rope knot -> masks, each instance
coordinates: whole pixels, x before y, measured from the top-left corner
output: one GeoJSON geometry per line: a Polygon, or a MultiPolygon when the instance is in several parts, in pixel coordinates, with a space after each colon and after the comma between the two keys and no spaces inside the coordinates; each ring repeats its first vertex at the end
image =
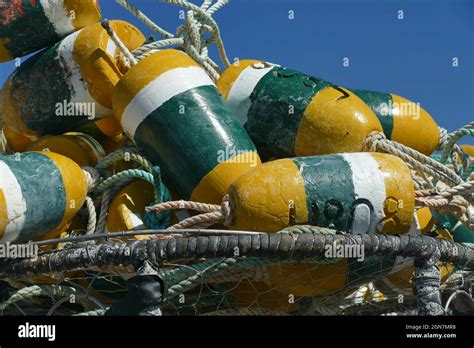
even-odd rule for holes
{"type": "Polygon", "coordinates": [[[378,148],[380,143],[384,140],[386,140],[386,136],[382,132],[376,131],[372,131],[372,132],[368,134],[364,141],[363,147],[363,151],[364,150],[371,152],[376,152],[378,148]]]}

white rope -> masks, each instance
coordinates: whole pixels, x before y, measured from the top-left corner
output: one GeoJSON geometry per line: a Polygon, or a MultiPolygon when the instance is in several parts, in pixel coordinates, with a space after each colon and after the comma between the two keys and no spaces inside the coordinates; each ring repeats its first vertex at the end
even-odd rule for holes
{"type": "MultiPolygon", "coordinates": [[[[219,27],[212,16],[214,14],[229,2],[229,0],[217,0],[214,4],[212,0],[205,0],[200,7],[186,0],[162,0],[163,2],[185,8],[187,11],[185,19],[185,23],[178,27],[174,35],[159,26],[143,13],[126,0],[116,0],[116,2],[128,10],[148,27],[159,35],[164,39],[143,45],[132,53],[136,61],[142,60],[164,48],[172,46],[176,46],[180,47],[205,70],[214,81],[218,79],[221,71],[218,65],[209,57],[208,46],[216,44],[220,58],[225,68],[230,67],[230,62],[227,56],[219,27]],[[212,37],[208,41],[206,38],[206,32],[212,37]]],[[[128,49],[122,52],[128,58],[128,49]]],[[[130,65],[134,65],[133,60],[130,65]]]]}

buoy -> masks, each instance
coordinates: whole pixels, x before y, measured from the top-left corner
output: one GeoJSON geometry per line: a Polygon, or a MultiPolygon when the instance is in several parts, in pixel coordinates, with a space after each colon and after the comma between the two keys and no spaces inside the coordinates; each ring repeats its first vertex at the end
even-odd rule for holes
{"type": "Polygon", "coordinates": [[[67,157],[77,163],[80,167],[87,166],[95,167],[100,159],[106,155],[101,145],[93,138],[85,134],[76,132],[71,132],[62,135],[54,136],[46,136],[42,137],[33,143],[28,149],[28,151],[50,151],[67,157]]]}
{"type": "MultiPolygon", "coordinates": [[[[113,200],[108,210],[107,225],[108,232],[118,232],[145,229],[150,226],[146,226],[144,213],[146,208],[154,198],[154,189],[152,185],[142,180],[137,180],[128,185],[117,194],[113,200]]],[[[135,239],[145,239],[147,236],[136,235],[135,239]]]]}
{"type": "Polygon", "coordinates": [[[87,181],[80,167],[71,160],[63,156],[50,152],[29,152],[8,156],[0,157],[0,218],[0,242],[15,242],[19,243],[40,238],[49,232],[59,229],[71,220],[84,203],[87,192],[87,181]]]}
{"type": "Polygon", "coordinates": [[[78,132],[81,132],[89,135],[101,144],[106,153],[109,153],[117,150],[124,146],[126,139],[123,133],[122,129],[115,117],[113,115],[94,121],[90,121],[85,124],[77,129],[78,132]]]}
{"type": "Polygon", "coordinates": [[[391,155],[376,153],[347,153],[341,154],[283,159],[265,163],[243,174],[230,186],[229,193],[232,204],[235,208],[233,229],[275,232],[293,224],[308,224],[356,233],[407,233],[412,223],[414,208],[414,188],[409,169],[403,161],[391,155]]]}
{"type": "Polygon", "coordinates": [[[350,90],[366,103],[374,112],[382,125],[384,133],[387,138],[412,148],[426,155],[430,155],[435,151],[439,144],[440,132],[438,126],[430,114],[423,109],[419,104],[392,93],[386,93],[352,89],[350,90]]]}
{"type": "Polygon", "coordinates": [[[472,158],[474,158],[474,146],[472,145],[467,144],[463,144],[459,146],[465,154],[472,158]]]}
{"type": "Polygon", "coordinates": [[[101,18],[100,8],[97,0],[8,0],[1,3],[0,14],[0,63],[8,61],[18,57],[22,57],[43,48],[53,45],[61,39],[70,34],[91,24],[98,22],[101,18]]]}
{"type": "MultiPolygon", "coordinates": [[[[23,151],[41,135],[56,135],[71,131],[92,119],[101,118],[112,115],[111,93],[113,88],[123,74],[120,70],[118,55],[119,51],[99,22],[70,35],[54,46],[31,57],[15,70],[4,85],[0,102],[0,110],[4,123],[4,133],[10,147],[15,151],[23,151]]],[[[121,21],[110,21],[110,25],[129,49],[135,49],[145,42],[143,34],[131,24],[121,21]]]]}
{"type": "MultiPolygon", "coordinates": [[[[230,203],[234,208],[234,220],[231,229],[270,232],[276,232],[292,225],[305,224],[331,228],[352,233],[371,233],[402,234],[408,232],[412,224],[414,209],[414,187],[409,169],[403,161],[391,155],[376,153],[346,153],[341,154],[283,159],[265,163],[241,175],[229,188],[230,203]]],[[[294,265],[278,265],[268,267],[272,285],[285,293],[297,296],[320,296],[341,288],[364,276],[369,280],[371,275],[381,269],[391,269],[394,264],[393,258],[372,258],[361,262],[356,259],[344,259],[328,265],[305,263],[294,265]]]]}
{"type": "Polygon", "coordinates": [[[362,151],[364,140],[373,131],[382,131],[382,126],[374,113],[362,100],[347,89],[317,78],[257,60],[242,60],[232,65],[221,75],[216,84],[226,100],[230,109],[234,111],[254,142],[261,156],[265,158],[281,158],[362,151]]]}
{"type": "Polygon", "coordinates": [[[240,175],[261,162],[253,144],[244,129],[238,122],[233,114],[226,106],[212,81],[203,69],[185,53],[171,48],[156,53],[142,60],[125,74],[115,88],[113,94],[114,111],[124,130],[151,162],[161,167],[163,173],[170,181],[178,193],[185,199],[210,203],[220,203],[230,184],[240,175]]]}

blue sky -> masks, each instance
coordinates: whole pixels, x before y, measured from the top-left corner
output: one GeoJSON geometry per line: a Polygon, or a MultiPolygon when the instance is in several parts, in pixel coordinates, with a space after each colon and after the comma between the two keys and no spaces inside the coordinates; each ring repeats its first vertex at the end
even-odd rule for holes
{"type": "MultiPolygon", "coordinates": [[[[290,67],[339,84],[345,87],[375,90],[395,93],[419,103],[435,118],[438,124],[452,131],[474,119],[474,1],[469,0],[252,0],[233,0],[214,16],[220,26],[228,55],[231,60],[235,57],[260,59],[290,67]],[[343,57],[349,57],[349,67],[343,67],[343,57]],[[458,58],[459,67],[452,67],[453,56],[458,58]],[[404,20],[397,19],[399,9],[403,11],[404,20]],[[288,19],[289,11],[294,11],[294,19],[288,19]]],[[[180,8],[162,3],[158,0],[134,0],[130,2],[141,9],[160,25],[173,32],[180,23],[179,12],[180,8]]],[[[100,0],[104,17],[111,19],[122,19],[134,23],[145,33],[151,33],[131,15],[112,0],[100,0]]],[[[13,70],[13,63],[0,64],[0,83],[13,70]]],[[[467,138],[463,141],[474,144],[473,140],[467,138]]],[[[212,54],[217,58],[215,49],[212,54]]]]}

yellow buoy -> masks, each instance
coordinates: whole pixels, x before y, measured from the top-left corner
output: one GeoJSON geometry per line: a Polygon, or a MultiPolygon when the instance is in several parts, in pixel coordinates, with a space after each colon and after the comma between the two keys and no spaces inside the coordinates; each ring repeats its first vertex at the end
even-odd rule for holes
{"type": "Polygon", "coordinates": [[[100,159],[105,155],[105,153],[100,144],[91,137],[85,134],[71,132],[63,135],[53,136],[46,136],[42,137],[33,143],[28,149],[28,151],[49,151],[60,154],[71,159],[81,167],[86,166],[95,167],[100,159]]]}

